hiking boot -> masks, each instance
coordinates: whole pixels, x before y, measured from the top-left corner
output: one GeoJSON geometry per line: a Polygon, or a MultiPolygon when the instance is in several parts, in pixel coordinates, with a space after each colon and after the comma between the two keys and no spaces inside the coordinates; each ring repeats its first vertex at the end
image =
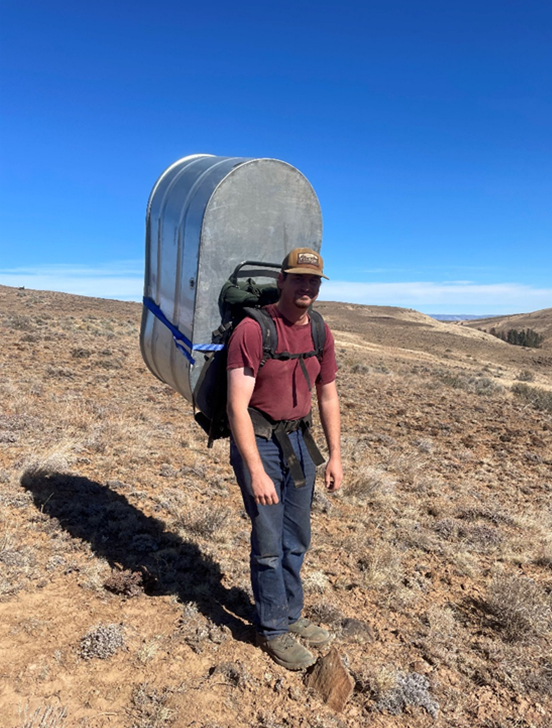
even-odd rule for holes
{"type": "Polygon", "coordinates": [[[332,636],[327,630],[314,624],[306,618],[301,618],[294,623],[289,625],[289,631],[294,634],[300,637],[308,644],[315,647],[321,646],[327,643],[331,640],[332,636]]]}
{"type": "Polygon", "coordinates": [[[297,642],[289,633],[285,633],[274,638],[268,639],[262,635],[257,634],[257,646],[261,647],[276,663],[290,670],[298,670],[306,668],[314,664],[316,660],[315,656],[302,645],[297,642]]]}

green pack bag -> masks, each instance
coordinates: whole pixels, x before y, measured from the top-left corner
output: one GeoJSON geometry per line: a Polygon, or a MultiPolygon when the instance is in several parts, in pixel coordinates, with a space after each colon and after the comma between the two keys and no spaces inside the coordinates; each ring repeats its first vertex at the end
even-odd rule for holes
{"type": "MultiPolygon", "coordinates": [[[[247,316],[257,321],[261,329],[263,344],[263,356],[261,367],[269,358],[282,360],[299,359],[310,390],[312,387],[304,363],[305,358],[316,356],[321,359],[325,343],[326,330],[322,316],[317,311],[309,311],[314,347],[312,351],[296,354],[285,352],[276,353],[278,346],[277,330],[273,320],[263,307],[277,301],[279,294],[275,283],[259,284],[252,278],[239,280],[239,272],[245,265],[260,265],[249,260],[239,265],[229,280],[224,284],[219,297],[219,308],[222,322],[218,329],[213,332],[213,343],[220,344],[223,348],[215,353],[206,356],[207,362],[204,367],[194,393],[194,399],[197,409],[195,416],[196,421],[209,436],[208,447],[212,446],[213,441],[230,435],[226,413],[227,397],[227,346],[232,333],[237,324],[247,316]]],[[[263,263],[262,265],[275,270],[262,272],[277,277],[281,265],[263,263]]]]}

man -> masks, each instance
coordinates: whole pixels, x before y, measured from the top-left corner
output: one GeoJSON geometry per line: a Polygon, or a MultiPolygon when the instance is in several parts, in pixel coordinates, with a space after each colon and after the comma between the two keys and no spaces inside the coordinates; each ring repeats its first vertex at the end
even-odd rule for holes
{"type": "MultiPolygon", "coordinates": [[[[325,486],[330,491],[337,491],[343,478],[340,445],[340,411],[335,379],[337,369],[333,336],[325,324],[325,342],[322,355],[279,360],[270,358],[263,364],[263,340],[259,322],[247,317],[237,326],[229,344],[228,357],[228,414],[231,431],[231,461],[242,492],[245,508],[251,520],[251,579],[256,608],[257,643],[279,664],[291,670],[307,667],[315,662],[314,655],[291,635],[297,635],[310,646],[321,646],[330,640],[330,633],[301,616],[303,598],[300,571],[310,540],[310,514],[316,469],[309,451],[313,443],[305,421],[311,410],[311,382],[316,386],[320,417],[329,451],[325,472],[325,486]],[[274,424],[283,422],[293,450],[286,458],[281,438],[274,434],[274,424]]],[[[319,254],[307,248],[298,248],[286,255],[278,279],[279,301],[265,308],[275,322],[278,338],[277,353],[284,351],[294,354],[313,353],[313,338],[308,309],[318,297],[323,271],[323,261],[319,254]]]]}

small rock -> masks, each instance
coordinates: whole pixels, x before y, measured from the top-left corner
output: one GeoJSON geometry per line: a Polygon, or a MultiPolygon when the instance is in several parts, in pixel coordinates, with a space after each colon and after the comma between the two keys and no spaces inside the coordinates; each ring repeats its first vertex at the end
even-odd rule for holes
{"type": "Polygon", "coordinates": [[[347,618],[341,621],[341,636],[351,642],[355,642],[363,644],[374,642],[374,636],[371,627],[364,621],[353,618],[347,618]]]}
{"type": "Polygon", "coordinates": [[[293,701],[302,701],[304,700],[304,696],[302,692],[298,688],[294,686],[290,686],[288,690],[288,694],[290,699],[293,701]]]}
{"type": "Polygon", "coordinates": [[[306,685],[316,690],[328,706],[341,713],[354,688],[354,680],[344,666],[342,658],[335,646],[327,655],[318,659],[306,680],[306,685]]]}

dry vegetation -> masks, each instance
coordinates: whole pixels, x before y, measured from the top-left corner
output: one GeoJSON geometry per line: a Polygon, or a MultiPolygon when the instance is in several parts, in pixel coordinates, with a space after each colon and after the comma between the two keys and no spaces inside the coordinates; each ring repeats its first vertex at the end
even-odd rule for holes
{"type": "MultiPolygon", "coordinates": [[[[303,676],[280,669],[253,646],[248,568],[248,526],[227,459],[227,443],[219,442],[211,452],[193,422],[189,405],[145,370],[138,348],[140,305],[0,287],[0,514],[0,608],[1,652],[0,712],[5,728],[236,728],[243,726],[274,728],[435,727],[529,728],[550,726],[552,711],[552,410],[552,336],[540,350],[523,350],[466,326],[438,323],[409,310],[325,304],[319,306],[336,333],[344,420],[343,439],[347,485],[332,498],[319,489],[313,505],[313,544],[305,569],[307,614],[330,626],[356,688],[342,714],[331,711],[304,683],[303,676]]],[[[552,325],[552,310],[538,314],[546,326],[552,325]]],[[[522,325],[540,330],[530,319],[522,325]]]]}

